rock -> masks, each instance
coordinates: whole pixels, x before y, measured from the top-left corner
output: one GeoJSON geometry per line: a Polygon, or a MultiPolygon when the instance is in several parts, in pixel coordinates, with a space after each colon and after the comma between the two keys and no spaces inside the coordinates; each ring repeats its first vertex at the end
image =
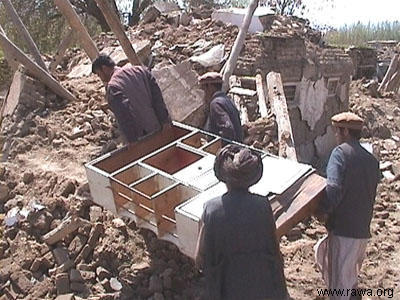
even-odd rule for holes
{"type": "Polygon", "coordinates": [[[44,210],[40,211],[29,214],[28,219],[32,227],[39,230],[40,234],[44,234],[48,232],[50,229],[51,222],[53,221],[53,217],[48,211],[44,210]]]}
{"type": "Polygon", "coordinates": [[[78,138],[83,137],[85,135],[85,131],[82,129],[78,127],[74,127],[76,128],[73,128],[71,133],[68,136],[69,139],[74,140],[78,138]]]}
{"type": "Polygon", "coordinates": [[[112,220],[112,223],[115,228],[122,229],[126,228],[126,224],[125,223],[122,219],[118,218],[116,218],[112,220]]]}
{"type": "Polygon", "coordinates": [[[61,265],[65,263],[65,262],[69,260],[69,256],[68,251],[65,247],[58,247],[52,251],[53,253],[54,258],[57,264],[57,265],[61,265]]]}
{"type": "Polygon", "coordinates": [[[69,245],[68,249],[70,253],[73,257],[77,256],[82,249],[85,245],[88,239],[85,235],[79,234],[77,234],[73,239],[69,245]]]}
{"type": "Polygon", "coordinates": [[[68,275],[67,273],[61,273],[56,275],[56,285],[57,293],[60,294],[64,294],[69,293],[70,289],[70,284],[69,280],[68,275]]]}
{"type": "Polygon", "coordinates": [[[134,272],[140,271],[146,269],[150,268],[150,266],[148,262],[142,262],[134,264],[131,266],[131,270],[134,272]]]}
{"type": "Polygon", "coordinates": [[[58,297],[54,299],[57,300],[75,300],[74,294],[70,293],[71,294],[67,294],[56,296],[58,297]]]}
{"type": "Polygon", "coordinates": [[[26,185],[27,184],[31,183],[34,179],[34,174],[31,172],[25,172],[23,175],[23,181],[26,185]]]}
{"type": "Polygon", "coordinates": [[[93,206],[90,207],[89,215],[90,221],[94,223],[94,222],[98,222],[103,220],[103,209],[101,207],[93,205],[93,206]]]}
{"type": "Polygon", "coordinates": [[[387,219],[389,216],[389,212],[378,212],[377,214],[376,212],[376,217],[382,219],[387,219]]]}
{"type": "Polygon", "coordinates": [[[80,271],[76,269],[71,269],[69,273],[69,277],[71,282],[84,282],[84,280],[82,276],[80,271]]]}
{"type": "Polygon", "coordinates": [[[58,147],[62,145],[63,141],[63,139],[61,138],[57,138],[59,139],[55,139],[52,141],[52,145],[57,148],[58,147]]]}
{"type": "Polygon", "coordinates": [[[80,293],[81,293],[85,292],[87,288],[85,284],[80,282],[72,282],[70,285],[70,289],[75,292],[80,293]]]}
{"type": "Polygon", "coordinates": [[[182,12],[180,16],[180,24],[184,26],[188,26],[190,23],[192,19],[192,18],[188,13],[184,12],[182,12]]]}
{"type": "Polygon", "coordinates": [[[122,289],[122,285],[118,279],[113,277],[113,278],[110,279],[110,287],[115,291],[120,291],[122,289]]]}
{"type": "Polygon", "coordinates": [[[96,278],[96,276],[95,272],[89,271],[82,271],[80,272],[82,277],[85,282],[94,282],[96,278]]]}
{"type": "Polygon", "coordinates": [[[302,237],[302,233],[300,229],[296,227],[292,229],[291,229],[289,233],[286,235],[288,240],[290,241],[294,241],[300,239],[302,237]]]}
{"type": "Polygon", "coordinates": [[[27,295],[33,286],[33,283],[27,277],[24,272],[20,271],[12,274],[11,275],[10,279],[13,284],[21,294],[27,295]]]}
{"type": "Polygon", "coordinates": [[[153,293],[161,292],[159,293],[161,293],[163,289],[162,282],[158,275],[153,275],[150,277],[149,284],[149,291],[153,293]]]}
{"type": "Polygon", "coordinates": [[[65,197],[67,198],[70,194],[74,194],[76,189],[74,182],[70,180],[68,180],[62,185],[60,191],[61,189],[61,196],[65,197]]]}
{"type": "Polygon", "coordinates": [[[0,203],[5,203],[8,199],[10,190],[8,186],[4,182],[0,182],[0,203]]]}
{"type": "Polygon", "coordinates": [[[100,266],[98,268],[97,266],[96,272],[97,276],[99,279],[101,281],[107,278],[110,278],[111,274],[109,271],[104,268],[100,266]]]}
{"type": "Polygon", "coordinates": [[[400,163],[396,163],[392,165],[392,170],[394,174],[396,177],[400,175],[400,163]]]}

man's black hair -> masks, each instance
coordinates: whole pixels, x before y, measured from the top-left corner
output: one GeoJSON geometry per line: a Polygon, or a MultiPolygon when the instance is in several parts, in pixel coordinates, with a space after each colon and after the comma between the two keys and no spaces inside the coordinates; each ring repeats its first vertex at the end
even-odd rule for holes
{"type": "Polygon", "coordinates": [[[94,73],[98,70],[103,66],[111,67],[115,67],[115,63],[111,58],[110,56],[104,54],[100,54],[92,63],[92,73],[94,73]]]}
{"type": "MultiPolygon", "coordinates": [[[[349,134],[353,139],[360,140],[361,138],[362,132],[361,130],[353,129],[349,129],[348,128],[349,134]]],[[[343,134],[344,128],[340,127],[339,128],[339,129],[341,133],[342,134],[343,134]]]]}

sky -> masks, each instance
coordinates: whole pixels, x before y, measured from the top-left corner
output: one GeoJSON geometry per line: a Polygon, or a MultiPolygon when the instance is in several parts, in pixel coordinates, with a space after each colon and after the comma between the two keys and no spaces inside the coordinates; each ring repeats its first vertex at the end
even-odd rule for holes
{"type": "Polygon", "coordinates": [[[316,0],[304,0],[305,4],[309,7],[309,11],[305,12],[304,16],[310,19],[314,23],[322,25],[328,25],[337,28],[347,24],[348,25],[361,21],[362,23],[366,23],[370,22],[374,23],[382,21],[400,21],[400,0],[335,0],[331,1],[331,4],[326,4],[326,1],[316,0]]]}

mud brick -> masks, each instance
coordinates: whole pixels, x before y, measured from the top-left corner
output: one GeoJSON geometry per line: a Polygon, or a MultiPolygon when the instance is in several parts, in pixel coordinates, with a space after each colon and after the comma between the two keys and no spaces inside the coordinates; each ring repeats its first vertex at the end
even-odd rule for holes
{"type": "Polygon", "coordinates": [[[52,245],[62,240],[68,235],[78,229],[82,224],[82,222],[80,218],[76,217],[69,217],[61,222],[57,227],[46,234],[42,237],[44,242],[45,242],[50,245],[52,245]]]}
{"type": "Polygon", "coordinates": [[[67,294],[70,290],[70,285],[69,278],[67,273],[61,273],[56,275],[56,285],[57,293],[60,294],[67,294]]]}

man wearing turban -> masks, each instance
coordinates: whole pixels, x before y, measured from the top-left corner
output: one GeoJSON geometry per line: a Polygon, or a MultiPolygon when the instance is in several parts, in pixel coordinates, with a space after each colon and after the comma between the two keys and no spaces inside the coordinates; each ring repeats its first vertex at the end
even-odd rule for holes
{"type": "Polygon", "coordinates": [[[197,246],[196,263],[203,270],[206,281],[206,299],[247,299],[251,300],[262,299],[287,299],[287,293],[282,261],[276,236],[276,227],[271,207],[266,197],[250,193],[248,188],[258,182],[262,176],[263,168],[260,156],[249,149],[236,145],[228,145],[220,150],[217,155],[214,166],[216,177],[227,185],[228,192],[221,196],[208,201],[205,205],[201,221],[201,227],[197,246]]]}
{"type": "Polygon", "coordinates": [[[241,126],[241,122],[238,110],[230,98],[222,90],[222,74],[215,72],[208,72],[199,77],[198,81],[201,88],[204,92],[204,98],[207,105],[208,113],[207,120],[203,129],[220,136],[226,139],[241,142],[243,141],[243,130],[241,126]]]}

